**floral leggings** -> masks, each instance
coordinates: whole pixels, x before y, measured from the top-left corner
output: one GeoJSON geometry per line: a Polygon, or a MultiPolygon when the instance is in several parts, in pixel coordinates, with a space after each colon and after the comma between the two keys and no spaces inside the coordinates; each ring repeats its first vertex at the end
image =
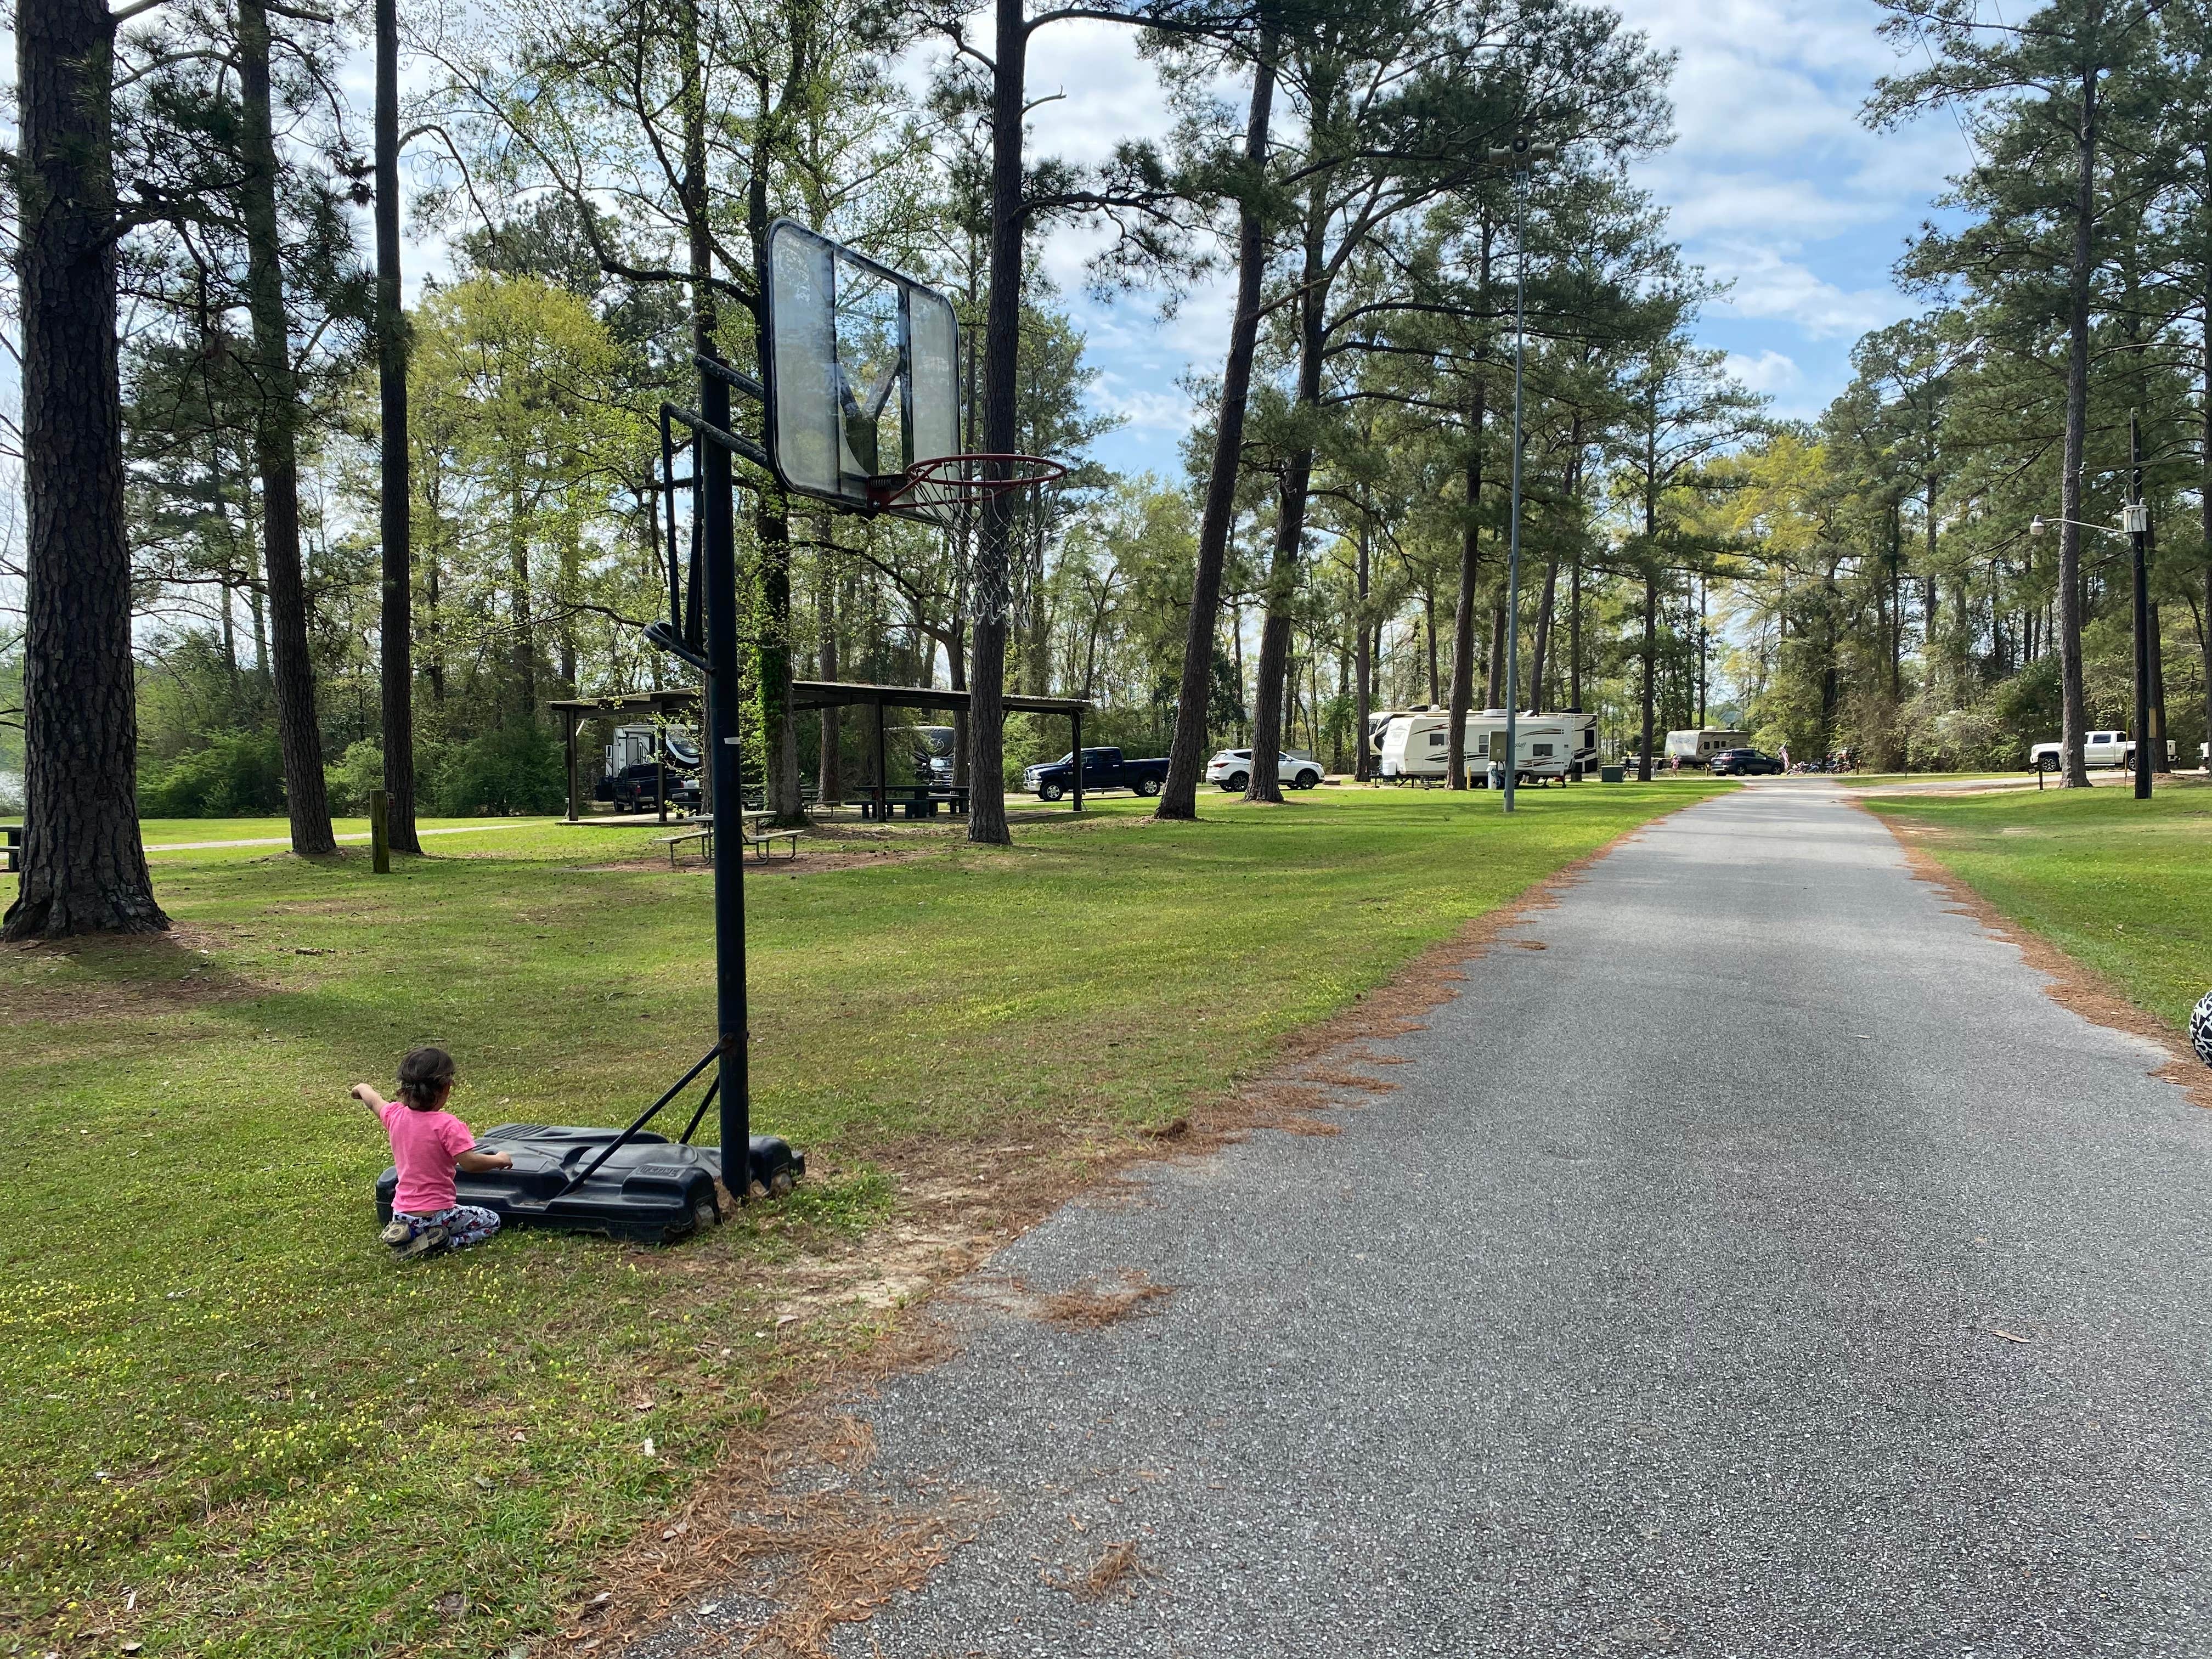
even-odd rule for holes
{"type": "Polygon", "coordinates": [[[460,1206],[423,1215],[393,1211],[393,1219],[405,1223],[411,1239],[432,1225],[442,1225],[447,1230],[447,1249],[459,1249],[478,1243],[495,1235],[501,1224],[497,1213],[488,1208],[472,1206],[460,1206]]]}

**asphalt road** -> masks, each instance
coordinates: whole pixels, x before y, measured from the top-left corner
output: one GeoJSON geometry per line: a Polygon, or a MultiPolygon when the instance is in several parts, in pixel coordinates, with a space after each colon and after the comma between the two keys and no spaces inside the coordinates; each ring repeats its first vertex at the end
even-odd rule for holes
{"type": "Polygon", "coordinates": [[[1266,1133],[1208,1161],[1158,1171],[1135,1206],[1066,1209],[986,1268],[1048,1290],[1133,1267],[1180,1289],[1150,1317],[1086,1332],[976,1309],[956,1361],[890,1384],[863,1409],[880,1438],[875,1480],[991,1494],[997,1515],[924,1589],[836,1638],[842,1656],[1125,1656],[2211,1655],[2212,1119],[2148,1072],[2162,1056],[2051,1003],[2016,955],[1909,875],[1888,833],[1820,783],[1758,787],[1684,811],[1617,851],[1517,933],[1547,950],[1493,949],[1424,1030],[1395,1040],[1396,1091],[1343,1113],[1334,1139],[1266,1133]],[[1142,1571],[1096,1601],[1060,1589],[1118,1540],[1134,1540],[1142,1571]]]}

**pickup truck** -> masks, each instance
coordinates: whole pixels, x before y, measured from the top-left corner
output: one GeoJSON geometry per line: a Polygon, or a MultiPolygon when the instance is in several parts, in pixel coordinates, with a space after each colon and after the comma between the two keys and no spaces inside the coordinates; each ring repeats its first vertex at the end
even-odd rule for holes
{"type": "MultiPolygon", "coordinates": [[[[1127,760],[1119,748],[1088,748],[1082,751],[1082,787],[1085,793],[1124,787],[1142,797],[1157,796],[1161,791],[1170,763],[1167,758],[1127,760]]],[[[1023,773],[1022,787],[1046,802],[1058,801],[1073,785],[1075,775],[1073,753],[1054,762],[1029,766],[1023,773]]]]}
{"type": "MultiPolygon", "coordinates": [[[[2132,768],[2137,745],[2125,732],[2094,729],[2087,734],[2084,745],[2084,764],[2089,767],[2132,768]]],[[[2063,767],[2063,749],[2061,742],[2049,742],[2033,745],[2027,763],[2031,770],[2057,772],[2063,767]]],[[[2167,760],[2170,765],[2174,744],[2169,739],[2167,760]]]]}

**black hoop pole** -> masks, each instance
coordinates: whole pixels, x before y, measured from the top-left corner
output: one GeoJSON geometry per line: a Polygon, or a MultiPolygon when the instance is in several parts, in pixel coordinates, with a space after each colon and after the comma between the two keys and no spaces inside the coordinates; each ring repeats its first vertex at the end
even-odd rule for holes
{"type": "Polygon", "coordinates": [[[715,857],[714,872],[720,1139],[723,1182],[733,1200],[746,1203],[750,1193],[745,938],[743,883],[742,799],[738,629],[732,465],[730,384],[714,359],[704,359],[700,368],[701,441],[695,447],[695,514],[702,522],[706,654],[713,665],[707,685],[715,857]]]}

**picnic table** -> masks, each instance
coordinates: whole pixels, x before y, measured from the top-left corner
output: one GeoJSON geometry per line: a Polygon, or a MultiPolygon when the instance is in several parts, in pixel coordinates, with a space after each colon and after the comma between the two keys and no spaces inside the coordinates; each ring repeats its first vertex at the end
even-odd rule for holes
{"type": "Polygon", "coordinates": [[[21,872],[24,827],[21,824],[0,825],[0,872],[21,872]]]}
{"type": "MultiPolygon", "coordinates": [[[[799,830],[769,830],[761,827],[775,815],[765,810],[747,810],[739,814],[744,845],[757,849],[763,860],[770,856],[775,842],[788,842],[788,855],[795,860],[799,830]]],[[[711,863],[714,852],[714,831],[709,823],[659,840],[668,848],[672,869],[676,867],[678,846],[687,842],[698,842],[703,859],[711,863]]]]}
{"type": "Polygon", "coordinates": [[[968,787],[915,784],[907,785],[863,786],[858,803],[864,820],[877,818],[879,807],[883,818],[889,819],[895,809],[908,818],[935,817],[941,805],[955,817],[968,814],[969,792],[968,787]]]}

